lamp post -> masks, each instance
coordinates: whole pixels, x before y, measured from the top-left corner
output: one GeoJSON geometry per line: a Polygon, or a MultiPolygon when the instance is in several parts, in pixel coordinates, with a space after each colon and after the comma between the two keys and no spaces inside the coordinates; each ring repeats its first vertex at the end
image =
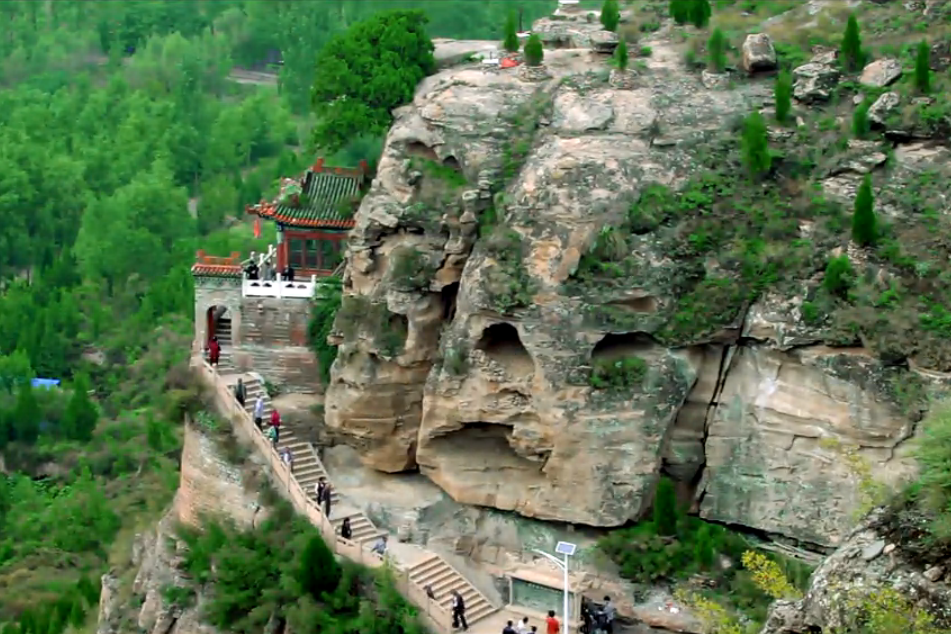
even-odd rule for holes
{"type": "Polygon", "coordinates": [[[576,544],[560,541],[556,545],[555,552],[564,557],[561,559],[540,549],[534,549],[535,552],[543,556],[554,564],[563,571],[563,603],[562,626],[562,634],[569,634],[568,624],[569,612],[569,557],[575,553],[576,549],[576,544]]]}

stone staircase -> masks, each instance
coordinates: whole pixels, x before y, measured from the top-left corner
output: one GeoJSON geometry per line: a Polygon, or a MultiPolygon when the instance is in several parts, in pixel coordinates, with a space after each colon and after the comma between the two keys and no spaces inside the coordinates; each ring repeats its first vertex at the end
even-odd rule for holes
{"type": "Polygon", "coordinates": [[[215,331],[221,350],[218,366],[218,370],[220,374],[230,374],[236,371],[232,355],[233,347],[232,324],[231,319],[222,319],[216,324],[215,331]]]}
{"type": "MultiPolygon", "coordinates": [[[[431,589],[435,597],[435,602],[447,611],[451,611],[451,591],[456,590],[461,594],[466,606],[466,617],[471,631],[481,634],[488,628],[499,629],[495,627],[499,609],[480,591],[442,557],[430,551],[411,546],[419,555],[405,560],[401,555],[401,545],[391,537],[387,555],[392,558],[397,567],[405,571],[411,581],[424,589],[431,589]],[[472,626],[481,621],[477,627],[472,626]]],[[[293,457],[293,476],[308,496],[316,503],[315,485],[322,476],[330,484],[331,479],[322,463],[314,446],[305,439],[297,436],[292,425],[282,422],[278,448],[289,448],[293,457]]],[[[353,541],[359,544],[366,544],[387,533],[375,526],[363,511],[348,502],[334,487],[331,494],[331,513],[329,517],[337,535],[344,518],[350,517],[353,541]]],[[[245,374],[243,378],[247,394],[245,410],[253,416],[253,407],[259,395],[263,395],[265,407],[265,422],[269,419],[273,406],[270,398],[260,380],[245,374]]]]}
{"type": "MultiPolygon", "coordinates": [[[[292,425],[282,421],[278,445],[279,449],[286,448],[290,450],[293,457],[293,475],[307,495],[316,503],[316,484],[322,476],[329,483],[330,478],[321,462],[313,445],[305,440],[298,438],[292,425]]],[[[346,503],[334,487],[331,492],[331,522],[336,533],[339,534],[341,524],[346,517],[350,518],[352,534],[352,541],[359,543],[373,540],[386,533],[376,527],[363,512],[346,503]]],[[[247,395],[245,410],[253,416],[254,405],[259,395],[263,395],[264,405],[264,423],[269,421],[273,406],[270,398],[261,382],[255,378],[246,378],[245,385],[247,395]]]]}
{"type": "Polygon", "coordinates": [[[451,591],[455,590],[459,592],[463,599],[466,609],[466,619],[471,628],[472,624],[495,613],[499,610],[477,589],[443,558],[433,554],[428,558],[409,568],[410,579],[424,588],[428,587],[432,589],[438,603],[447,610],[451,611],[451,591]]]}

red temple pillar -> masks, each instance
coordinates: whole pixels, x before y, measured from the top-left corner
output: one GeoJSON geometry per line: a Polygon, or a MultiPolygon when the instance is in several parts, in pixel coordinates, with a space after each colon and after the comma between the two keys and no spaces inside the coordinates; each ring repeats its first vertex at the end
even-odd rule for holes
{"type": "Polygon", "coordinates": [[[285,235],[283,240],[278,244],[277,251],[277,267],[278,273],[282,273],[287,266],[288,258],[288,241],[286,235],[285,235]]]}

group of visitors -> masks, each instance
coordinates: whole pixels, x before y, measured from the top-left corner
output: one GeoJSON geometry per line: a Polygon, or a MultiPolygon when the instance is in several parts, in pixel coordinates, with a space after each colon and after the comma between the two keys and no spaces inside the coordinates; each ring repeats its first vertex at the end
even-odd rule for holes
{"type": "MultiPolygon", "coordinates": [[[[582,622],[580,629],[582,634],[613,634],[616,615],[616,609],[609,596],[605,596],[603,605],[597,606],[582,598],[581,614],[582,622]]],[[[501,634],[537,634],[537,626],[529,624],[529,617],[524,617],[515,624],[509,620],[503,629],[501,634]]],[[[560,634],[561,624],[557,618],[554,610],[549,610],[546,620],[546,634],[560,634]]],[[[454,625],[457,629],[455,615],[453,611],[454,625]]]]}
{"type": "MultiPolygon", "coordinates": [[[[247,265],[244,270],[245,275],[247,280],[256,280],[273,281],[277,279],[277,269],[273,266],[269,260],[264,261],[263,267],[252,259],[247,265]]],[[[281,273],[281,280],[294,281],[295,273],[293,266],[287,265],[281,273]]]]}
{"type": "MultiPolygon", "coordinates": [[[[279,412],[276,408],[272,408],[269,425],[265,428],[264,423],[265,404],[263,394],[260,394],[255,402],[252,415],[255,425],[272,443],[275,449],[277,449],[280,435],[281,419],[279,412]]],[[[234,395],[236,400],[243,410],[246,406],[247,393],[243,380],[239,378],[234,389],[234,395]]],[[[288,450],[286,457],[282,452],[282,459],[286,464],[291,465],[293,458],[288,450]]]]}

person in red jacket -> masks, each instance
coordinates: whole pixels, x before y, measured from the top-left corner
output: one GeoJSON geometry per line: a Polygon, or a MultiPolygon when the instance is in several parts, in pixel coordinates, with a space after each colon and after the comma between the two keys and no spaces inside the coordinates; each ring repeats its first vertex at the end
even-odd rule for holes
{"type": "Polygon", "coordinates": [[[216,336],[213,336],[209,344],[209,362],[213,367],[218,365],[221,349],[220,343],[218,341],[216,336]]]}
{"type": "Polygon", "coordinates": [[[272,409],[271,417],[270,422],[275,431],[274,436],[274,445],[276,449],[279,439],[281,420],[279,412],[275,409],[272,409]]]}

